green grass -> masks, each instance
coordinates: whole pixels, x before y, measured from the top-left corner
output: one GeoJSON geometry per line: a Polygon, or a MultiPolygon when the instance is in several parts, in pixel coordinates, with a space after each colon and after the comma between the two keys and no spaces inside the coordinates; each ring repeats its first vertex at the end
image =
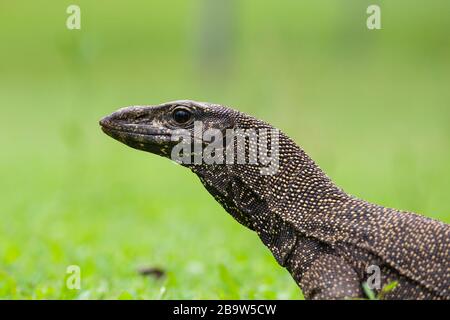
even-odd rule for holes
{"type": "Polygon", "coordinates": [[[21,1],[2,4],[0,12],[2,48],[0,52],[0,146],[0,298],[66,299],[183,299],[245,298],[252,299],[302,299],[301,293],[287,272],[281,268],[255,235],[238,224],[215,202],[192,173],[164,159],[130,149],[105,136],[96,124],[100,117],[122,106],[137,104],[150,104],[185,98],[228,104],[271,122],[294,138],[342,188],[353,194],[379,204],[414,211],[449,223],[450,137],[450,71],[449,20],[441,16],[450,8],[448,1],[437,1],[431,6],[421,2],[383,3],[383,31],[369,32],[364,27],[364,12],[369,2],[357,1],[341,9],[333,0],[324,5],[292,2],[280,7],[277,1],[247,1],[237,7],[233,37],[225,60],[207,60],[199,50],[202,45],[201,29],[212,24],[202,25],[201,1],[178,1],[174,4],[155,0],[150,4],[137,1],[106,6],[88,1],[79,1],[82,11],[82,31],[65,30],[65,9],[70,2],[48,2],[47,6],[21,1]],[[69,264],[81,267],[81,290],[68,290],[65,285],[69,264]],[[163,268],[168,276],[159,280],[139,275],[136,269],[147,266],[163,268]]]}

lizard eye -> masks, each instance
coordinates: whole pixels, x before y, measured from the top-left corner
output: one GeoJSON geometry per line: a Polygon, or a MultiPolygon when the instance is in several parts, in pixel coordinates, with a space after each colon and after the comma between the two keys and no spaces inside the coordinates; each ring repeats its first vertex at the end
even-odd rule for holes
{"type": "Polygon", "coordinates": [[[175,122],[180,124],[184,124],[191,120],[192,116],[192,113],[188,110],[186,108],[180,107],[173,110],[172,116],[175,122]]]}

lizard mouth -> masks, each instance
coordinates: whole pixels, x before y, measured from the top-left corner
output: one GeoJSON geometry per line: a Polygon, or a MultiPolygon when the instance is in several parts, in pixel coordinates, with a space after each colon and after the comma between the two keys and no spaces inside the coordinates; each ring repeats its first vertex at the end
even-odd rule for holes
{"type": "Polygon", "coordinates": [[[163,136],[171,136],[170,130],[165,130],[153,127],[148,125],[138,124],[124,124],[113,122],[108,120],[102,119],[100,121],[100,125],[103,131],[107,133],[110,131],[114,131],[122,133],[126,133],[139,135],[156,136],[160,135],[163,136]]]}
{"type": "Polygon", "coordinates": [[[171,130],[156,128],[152,126],[144,124],[127,123],[113,119],[109,116],[108,116],[101,119],[99,123],[103,132],[109,136],[131,147],[145,150],[150,146],[161,145],[171,141],[171,130]]]}

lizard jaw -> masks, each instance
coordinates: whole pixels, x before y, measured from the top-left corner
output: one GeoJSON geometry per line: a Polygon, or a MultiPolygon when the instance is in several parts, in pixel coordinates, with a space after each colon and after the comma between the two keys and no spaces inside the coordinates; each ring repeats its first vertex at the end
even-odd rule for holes
{"type": "Polygon", "coordinates": [[[99,123],[103,132],[114,139],[119,141],[133,148],[159,154],[162,147],[166,146],[171,140],[171,132],[167,129],[156,128],[150,125],[141,123],[134,123],[126,118],[123,117],[123,110],[119,110],[101,119],[99,123]]]}

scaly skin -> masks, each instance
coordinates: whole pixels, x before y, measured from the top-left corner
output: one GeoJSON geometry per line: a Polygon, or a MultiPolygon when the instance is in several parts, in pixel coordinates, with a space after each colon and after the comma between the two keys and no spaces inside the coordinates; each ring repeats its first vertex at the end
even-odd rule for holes
{"type": "MultiPolygon", "coordinates": [[[[384,295],[384,299],[450,299],[450,228],[447,224],[412,213],[387,208],[369,203],[347,194],[333,183],[303,150],[281,132],[279,138],[279,169],[271,175],[261,175],[262,163],[246,164],[182,164],[197,174],[207,190],[238,222],[258,233],[262,241],[271,251],[279,264],[287,268],[307,299],[336,299],[365,297],[362,285],[368,279],[367,268],[372,265],[379,266],[381,273],[381,288],[395,280],[399,284],[391,291],[384,295]]],[[[194,138],[193,121],[201,121],[205,129],[214,128],[224,133],[226,129],[274,129],[269,124],[237,111],[220,105],[184,100],[154,106],[144,106],[124,108],[102,119],[100,123],[105,133],[131,147],[169,158],[176,142],[170,138],[176,129],[187,129],[190,135],[194,138]],[[174,112],[181,109],[188,113],[189,120],[181,124],[174,119],[174,112]]]]}

